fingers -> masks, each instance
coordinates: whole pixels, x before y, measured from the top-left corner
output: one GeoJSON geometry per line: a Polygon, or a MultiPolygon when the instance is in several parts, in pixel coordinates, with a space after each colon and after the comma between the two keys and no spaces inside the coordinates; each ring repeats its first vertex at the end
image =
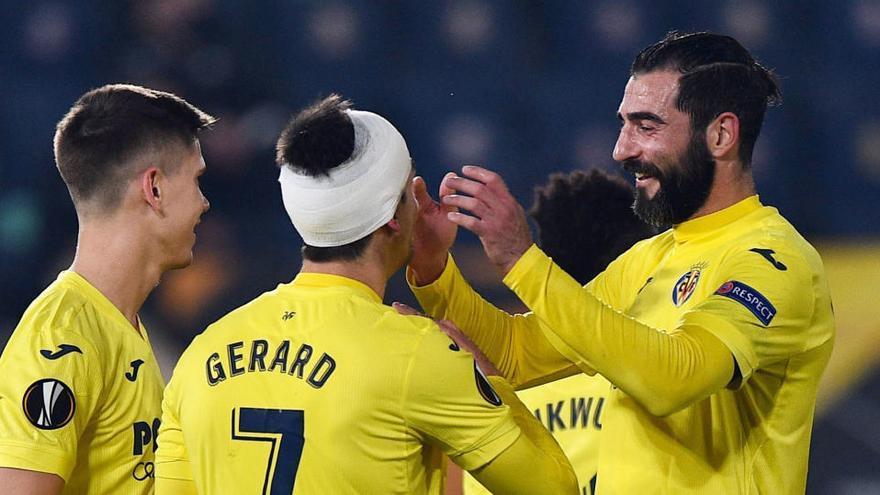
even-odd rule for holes
{"type": "Polygon", "coordinates": [[[468,350],[473,347],[473,344],[455,324],[448,320],[435,320],[440,329],[458,345],[466,350],[468,350]]]}
{"type": "Polygon", "coordinates": [[[465,193],[474,196],[478,195],[488,189],[497,193],[507,193],[507,187],[500,175],[487,169],[472,165],[467,165],[462,168],[462,175],[465,177],[460,177],[451,172],[446,175],[441,183],[440,196],[441,198],[456,191],[465,193]]]}
{"type": "Polygon", "coordinates": [[[460,330],[449,320],[434,320],[437,324],[447,335],[451,336],[454,334],[460,333],[460,330]]]}
{"type": "Polygon", "coordinates": [[[449,194],[453,194],[457,192],[462,192],[474,196],[478,196],[486,190],[486,185],[480,182],[462,177],[457,176],[447,177],[443,180],[443,184],[447,186],[450,190],[449,194]]]}
{"type": "MultiPolygon", "coordinates": [[[[435,204],[434,200],[427,191],[427,185],[423,177],[417,176],[413,178],[414,195],[420,211],[424,211],[435,204]]],[[[455,189],[449,186],[448,181],[454,179],[458,178],[454,172],[449,172],[444,176],[439,189],[439,195],[441,202],[444,197],[455,194],[455,189]]],[[[443,209],[448,212],[457,211],[457,207],[442,201],[443,209]]]]}
{"type": "Polygon", "coordinates": [[[462,167],[462,173],[464,176],[484,184],[491,189],[496,190],[507,190],[506,185],[500,175],[487,169],[477,166],[471,165],[467,165],[462,167]]]}
{"type": "Polygon", "coordinates": [[[473,213],[477,216],[481,218],[485,217],[489,210],[488,206],[478,199],[468,196],[457,195],[453,194],[443,198],[443,204],[467,210],[473,213]]]}
{"type": "MultiPolygon", "coordinates": [[[[463,173],[469,177],[448,176],[444,180],[444,185],[457,193],[461,193],[478,198],[491,207],[498,203],[516,202],[499,175],[484,168],[469,165],[462,168],[463,173]]],[[[446,197],[449,195],[443,195],[441,199],[446,197]]]]}
{"type": "Polygon", "coordinates": [[[475,344],[452,322],[448,320],[440,320],[436,322],[443,332],[457,344],[462,349],[471,353],[485,375],[490,376],[494,375],[498,376],[502,376],[495,366],[475,344]]]}
{"type": "Polygon", "coordinates": [[[461,227],[463,227],[469,230],[478,236],[482,236],[485,232],[485,225],[481,220],[473,216],[458,212],[447,212],[447,218],[452,222],[461,227]]]}
{"type": "Polygon", "coordinates": [[[455,192],[452,188],[447,185],[447,180],[452,178],[456,178],[458,176],[453,172],[448,172],[444,177],[440,184],[439,191],[439,197],[442,198],[455,192]]]}
{"type": "Polygon", "coordinates": [[[403,303],[397,302],[393,302],[392,306],[399,314],[409,316],[423,316],[422,314],[413,308],[403,303]]]}
{"type": "Polygon", "coordinates": [[[446,174],[441,182],[438,192],[442,207],[446,212],[457,211],[457,208],[454,206],[446,204],[442,201],[444,197],[451,195],[455,193],[454,189],[453,189],[446,184],[448,179],[457,177],[454,172],[450,172],[446,174]]]}

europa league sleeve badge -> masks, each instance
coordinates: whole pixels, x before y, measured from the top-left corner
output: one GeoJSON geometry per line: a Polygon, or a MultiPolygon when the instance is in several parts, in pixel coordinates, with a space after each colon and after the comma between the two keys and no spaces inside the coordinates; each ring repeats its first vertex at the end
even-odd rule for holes
{"type": "Polygon", "coordinates": [[[45,430],[54,430],[62,427],[69,423],[74,416],[76,406],[74,394],[66,384],[56,379],[42,379],[35,382],[26,390],[22,402],[23,409],[26,417],[37,428],[45,430]]]}

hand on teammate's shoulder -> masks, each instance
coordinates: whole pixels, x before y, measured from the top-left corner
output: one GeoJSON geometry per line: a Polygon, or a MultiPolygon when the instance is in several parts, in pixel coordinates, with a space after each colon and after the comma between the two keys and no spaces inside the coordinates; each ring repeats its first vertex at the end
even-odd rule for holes
{"type": "MultiPolygon", "coordinates": [[[[441,330],[460,348],[465,350],[473,355],[480,368],[486,376],[503,376],[495,366],[484,354],[452,321],[446,320],[434,320],[441,330]]],[[[427,316],[407,305],[399,302],[395,302],[391,305],[399,314],[409,316],[427,316]]]]}

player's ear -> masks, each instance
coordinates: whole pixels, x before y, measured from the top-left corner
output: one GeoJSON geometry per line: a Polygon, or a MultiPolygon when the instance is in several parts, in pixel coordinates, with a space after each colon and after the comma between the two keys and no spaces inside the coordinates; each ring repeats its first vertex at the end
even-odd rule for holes
{"type": "Polygon", "coordinates": [[[738,153],[739,135],[740,122],[737,116],[731,112],[724,112],[717,117],[708,125],[706,133],[706,141],[709,152],[716,159],[732,158],[731,153],[735,154],[738,153]]]}
{"type": "Polygon", "coordinates": [[[396,233],[400,232],[401,228],[399,220],[397,218],[393,218],[385,225],[393,232],[391,233],[396,233]]]}
{"type": "Polygon", "coordinates": [[[401,197],[401,202],[398,206],[391,220],[390,220],[384,225],[389,228],[392,234],[399,233],[401,230],[401,225],[398,216],[401,212],[402,204],[407,201],[411,201],[415,200],[411,197],[407,199],[406,195],[409,191],[408,189],[407,192],[403,193],[401,197]]]}
{"type": "Polygon", "coordinates": [[[154,210],[159,210],[161,206],[161,202],[162,194],[160,182],[161,172],[157,167],[152,166],[143,171],[140,177],[141,191],[144,201],[148,203],[154,210]]]}

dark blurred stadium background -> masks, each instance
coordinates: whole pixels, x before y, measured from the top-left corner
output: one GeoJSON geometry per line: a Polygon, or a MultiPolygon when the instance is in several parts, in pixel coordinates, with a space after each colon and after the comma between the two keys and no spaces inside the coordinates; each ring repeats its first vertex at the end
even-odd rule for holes
{"type": "MultiPolygon", "coordinates": [[[[299,267],[299,240],[282,209],[273,160],[273,142],[290,112],[331,91],[343,93],[360,107],[387,115],[406,137],[419,171],[434,188],[444,173],[466,163],[483,164],[501,172],[523,204],[531,203],[531,189],[551,172],[593,167],[616,169],[609,156],[618,130],[614,116],[633,55],[670,29],[711,30],[734,35],[782,77],[785,103],[769,112],[753,165],[763,201],[778,207],[823,253],[834,293],[839,332],[835,354],[824,383],[814,435],[808,493],[841,494],[880,493],[880,380],[876,367],[880,317],[876,301],[880,278],[880,89],[880,0],[679,2],[637,0],[561,1],[443,0],[439,1],[165,0],[37,0],[18,2],[5,0],[0,7],[0,251],[0,345],[4,344],[25,307],[72,260],[76,231],[76,216],[52,161],[51,142],[55,123],[83,91],[108,82],[131,82],[176,92],[222,119],[202,141],[209,169],[202,186],[213,207],[200,227],[193,267],[167,275],[142,312],[167,375],[183,346],[209,322],[261,292],[291,278],[299,267]]],[[[509,308],[517,305],[485,267],[479,246],[469,234],[460,234],[458,256],[478,287],[509,308]]],[[[398,277],[385,299],[412,300],[398,277]]]]}

